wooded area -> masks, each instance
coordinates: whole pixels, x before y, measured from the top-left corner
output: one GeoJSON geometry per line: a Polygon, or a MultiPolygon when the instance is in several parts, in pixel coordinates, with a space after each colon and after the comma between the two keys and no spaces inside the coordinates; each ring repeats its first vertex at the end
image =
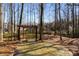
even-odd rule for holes
{"type": "Polygon", "coordinates": [[[27,4],[23,3],[9,3],[3,4],[5,3],[1,4],[0,2],[0,55],[11,55],[15,56],[20,55],[26,55],[24,56],[32,55],[39,56],[37,55],[44,56],[42,55],[46,56],[45,55],[51,56],[50,55],[54,56],[61,55],[61,56],[64,55],[79,55],[79,4],[75,3],[25,3],[27,4]]]}

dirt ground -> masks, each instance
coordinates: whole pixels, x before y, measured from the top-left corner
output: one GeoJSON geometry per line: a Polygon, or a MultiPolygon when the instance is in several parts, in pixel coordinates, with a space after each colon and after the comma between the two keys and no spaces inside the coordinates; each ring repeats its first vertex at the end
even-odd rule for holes
{"type": "Polygon", "coordinates": [[[10,55],[15,56],[70,56],[75,55],[73,56],[77,55],[75,56],[79,55],[79,39],[77,38],[71,39],[73,38],[62,37],[62,39],[64,40],[60,41],[59,36],[55,36],[49,35],[47,38],[46,34],[43,39],[44,39],[43,42],[35,42],[34,39],[29,39],[28,42],[22,42],[12,41],[8,42],[0,43],[0,55],[5,56],[12,56],[10,55]]]}
{"type": "Polygon", "coordinates": [[[71,51],[75,57],[75,55],[78,56],[79,56],[79,38],[72,38],[62,37],[62,41],[60,40],[60,36],[48,36],[51,38],[43,41],[45,41],[49,42],[53,44],[63,45],[65,47],[69,49],[69,51],[71,51]],[[52,37],[53,37],[53,38],[52,39],[52,37]]]}

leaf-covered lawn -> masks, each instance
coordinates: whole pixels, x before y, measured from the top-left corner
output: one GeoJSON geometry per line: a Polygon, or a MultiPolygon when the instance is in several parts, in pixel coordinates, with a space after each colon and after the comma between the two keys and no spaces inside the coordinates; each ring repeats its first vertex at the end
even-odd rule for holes
{"type": "Polygon", "coordinates": [[[14,50],[12,48],[8,47],[0,47],[0,56],[12,56],[14,52],[14,50]]]}
{"type": "MultiPolygon", "coordinates": [[[[47,41],[39,42],[35,42],[34,39],[29,39],[28,42],[24,42],[12,44],[5,45],[8,47],[3,48],[5,47],[0,47],[0,55],[8,56],[11,55],[15,54],[15,56],[72,56],[73,55],[72,52],[69,51],[68,48],[66,48],[63,46],[59,44],[52,44],[52,43],[47,41]],[[11,49],[13,48],[15,48],[16,49],[11,49]],[[15,52],[15,53],[12,52],[16,51],[15,52]],[[10,47],[9,48],[9,46],[10,46],[10,47]],[[12,47],[12,48],[11,48],[11,47],[12,47]]],[[[10,43],[11,43],[11,42],[10,41],[10,43]]]]}
{"type": "Polygon", "coordinates": [[[68,49],[63,46],[59,45],[54,45],[50,43],[46,42],[36,42],[38,43],[34,42],[29,42],[31,43],[26,43],[18,44],[17,47],[17,51],[18,49],[20,53],[16,55],[29,56],[71,56],[72,54],[68,49]]]}

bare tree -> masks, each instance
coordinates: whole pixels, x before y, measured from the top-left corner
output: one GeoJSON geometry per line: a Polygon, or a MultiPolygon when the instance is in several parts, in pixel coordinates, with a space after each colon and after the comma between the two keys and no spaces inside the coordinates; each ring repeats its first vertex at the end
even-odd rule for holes
{"type": "Polygon", "coordinates": [[[74,2],[72,5],[72,27],[73,25],[72,37],[74,37],[74,2]]]}
{"type": "Polygon", "coordinates": [[[56,35],[57,26],[56,28],[57,20],[57,3],[55,3],[55,20],[54,29],[55,27],[54,31],[55,29],[54,35],[56,35]]]}
{"type": "MultiPolygon", "coordinates": [[[[78,27],[77,27],[79,31],[79,6],[78,4],[78,6],[78,27]]],[[[77,35],[79,35],[79,32],[78,33],[77,35]]]]}
{"type": "Polygon", "coordinates": [[[77,36],[78,38],[77,34],[78,33],[77,26],[77,7],[76,9],[77,5],[75,3],[74,8],[74,26],[75,26],[74,30],[75,34],[74,32],[76,38],[77,36]]]}
{"type": "Polygon", "coordinates": [[[3,25],[2,14],[2,6],[1,8],[2,4],[0,2],[0,42],[4,41],[3,40],[3,25]]]}
{"type": "Polygon", "coordinates": [[[67,24],[66,22],[67,26],[67,35],[69,35],[69,5],[67,3],[67,24]]]}
{"type": "Polygon", "coordinates": [[[39,31],[40,35],[40,39],[38,40],[42,40],[43,30],[43,3],[41,3],[40,6],[40,33],[39,31]]]}
{"type": "Polygon", "coordinates": [[[14,28],[14,41],[15,39],[15,29],[16,31],[15,26],[15,3],[14,5],[14,22],[13,20],[14,28]]]}
{"type": "Polygon", "coordinates": [[[59,10],[59,14],[60,26],[60,39],[62,42],[62,33],[61,32],[62,30],[62,26],[61,22],[62,24],[61,13],[61,9],[60,11],[61,6],[59,2],[58,6],[59,6],[58,10],[59,8],[58,12],[59,10]]]}
{"type": "Polygon", "coordinates": [[[11,40],[14,38],[12,38],[13,36],[13,27],[14,29],[13,24],[13,14],[12,3],[10,3],[10,28],[11,40]]]}
{"type": "Polygon", "coordinates": [[[21,11],[19,23],[18,32],[18,39],[20,42],[20,26],[22,22],[22,20],[23,8],[24,4],[22,3],[21,11]]]}

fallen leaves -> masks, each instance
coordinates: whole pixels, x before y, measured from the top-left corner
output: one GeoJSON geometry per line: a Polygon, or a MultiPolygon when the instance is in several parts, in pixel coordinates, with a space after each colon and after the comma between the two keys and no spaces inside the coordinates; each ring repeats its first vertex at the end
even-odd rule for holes
{"type": "Polygon", "coordinates": [[[58,45],[54,45],[50,43],[44,42],[40,42],[42,43],[30,44],[24,44],[24,46],[22,46],[18,45],[22,48],[20,50],[18,46],[17,48],[21,53],[21,54],[25,56],[25,55],[29,55],[28,56],[30,55],[35,56],[47,56],[45,55],[52,56],[58,56],[56,55],[61,56],[72,56],[73,55],[72,52],[71,52],[66,48],[64,46],[58,45]],[[28,48],[27,49],[27,47],[28,47],[28,48]]]}
{"type": "Polygon", "coordinates": [[[13,55],[14,50],[12,48],[6,47],[0,47],[0,56],[6,56],[13,55]]]}

